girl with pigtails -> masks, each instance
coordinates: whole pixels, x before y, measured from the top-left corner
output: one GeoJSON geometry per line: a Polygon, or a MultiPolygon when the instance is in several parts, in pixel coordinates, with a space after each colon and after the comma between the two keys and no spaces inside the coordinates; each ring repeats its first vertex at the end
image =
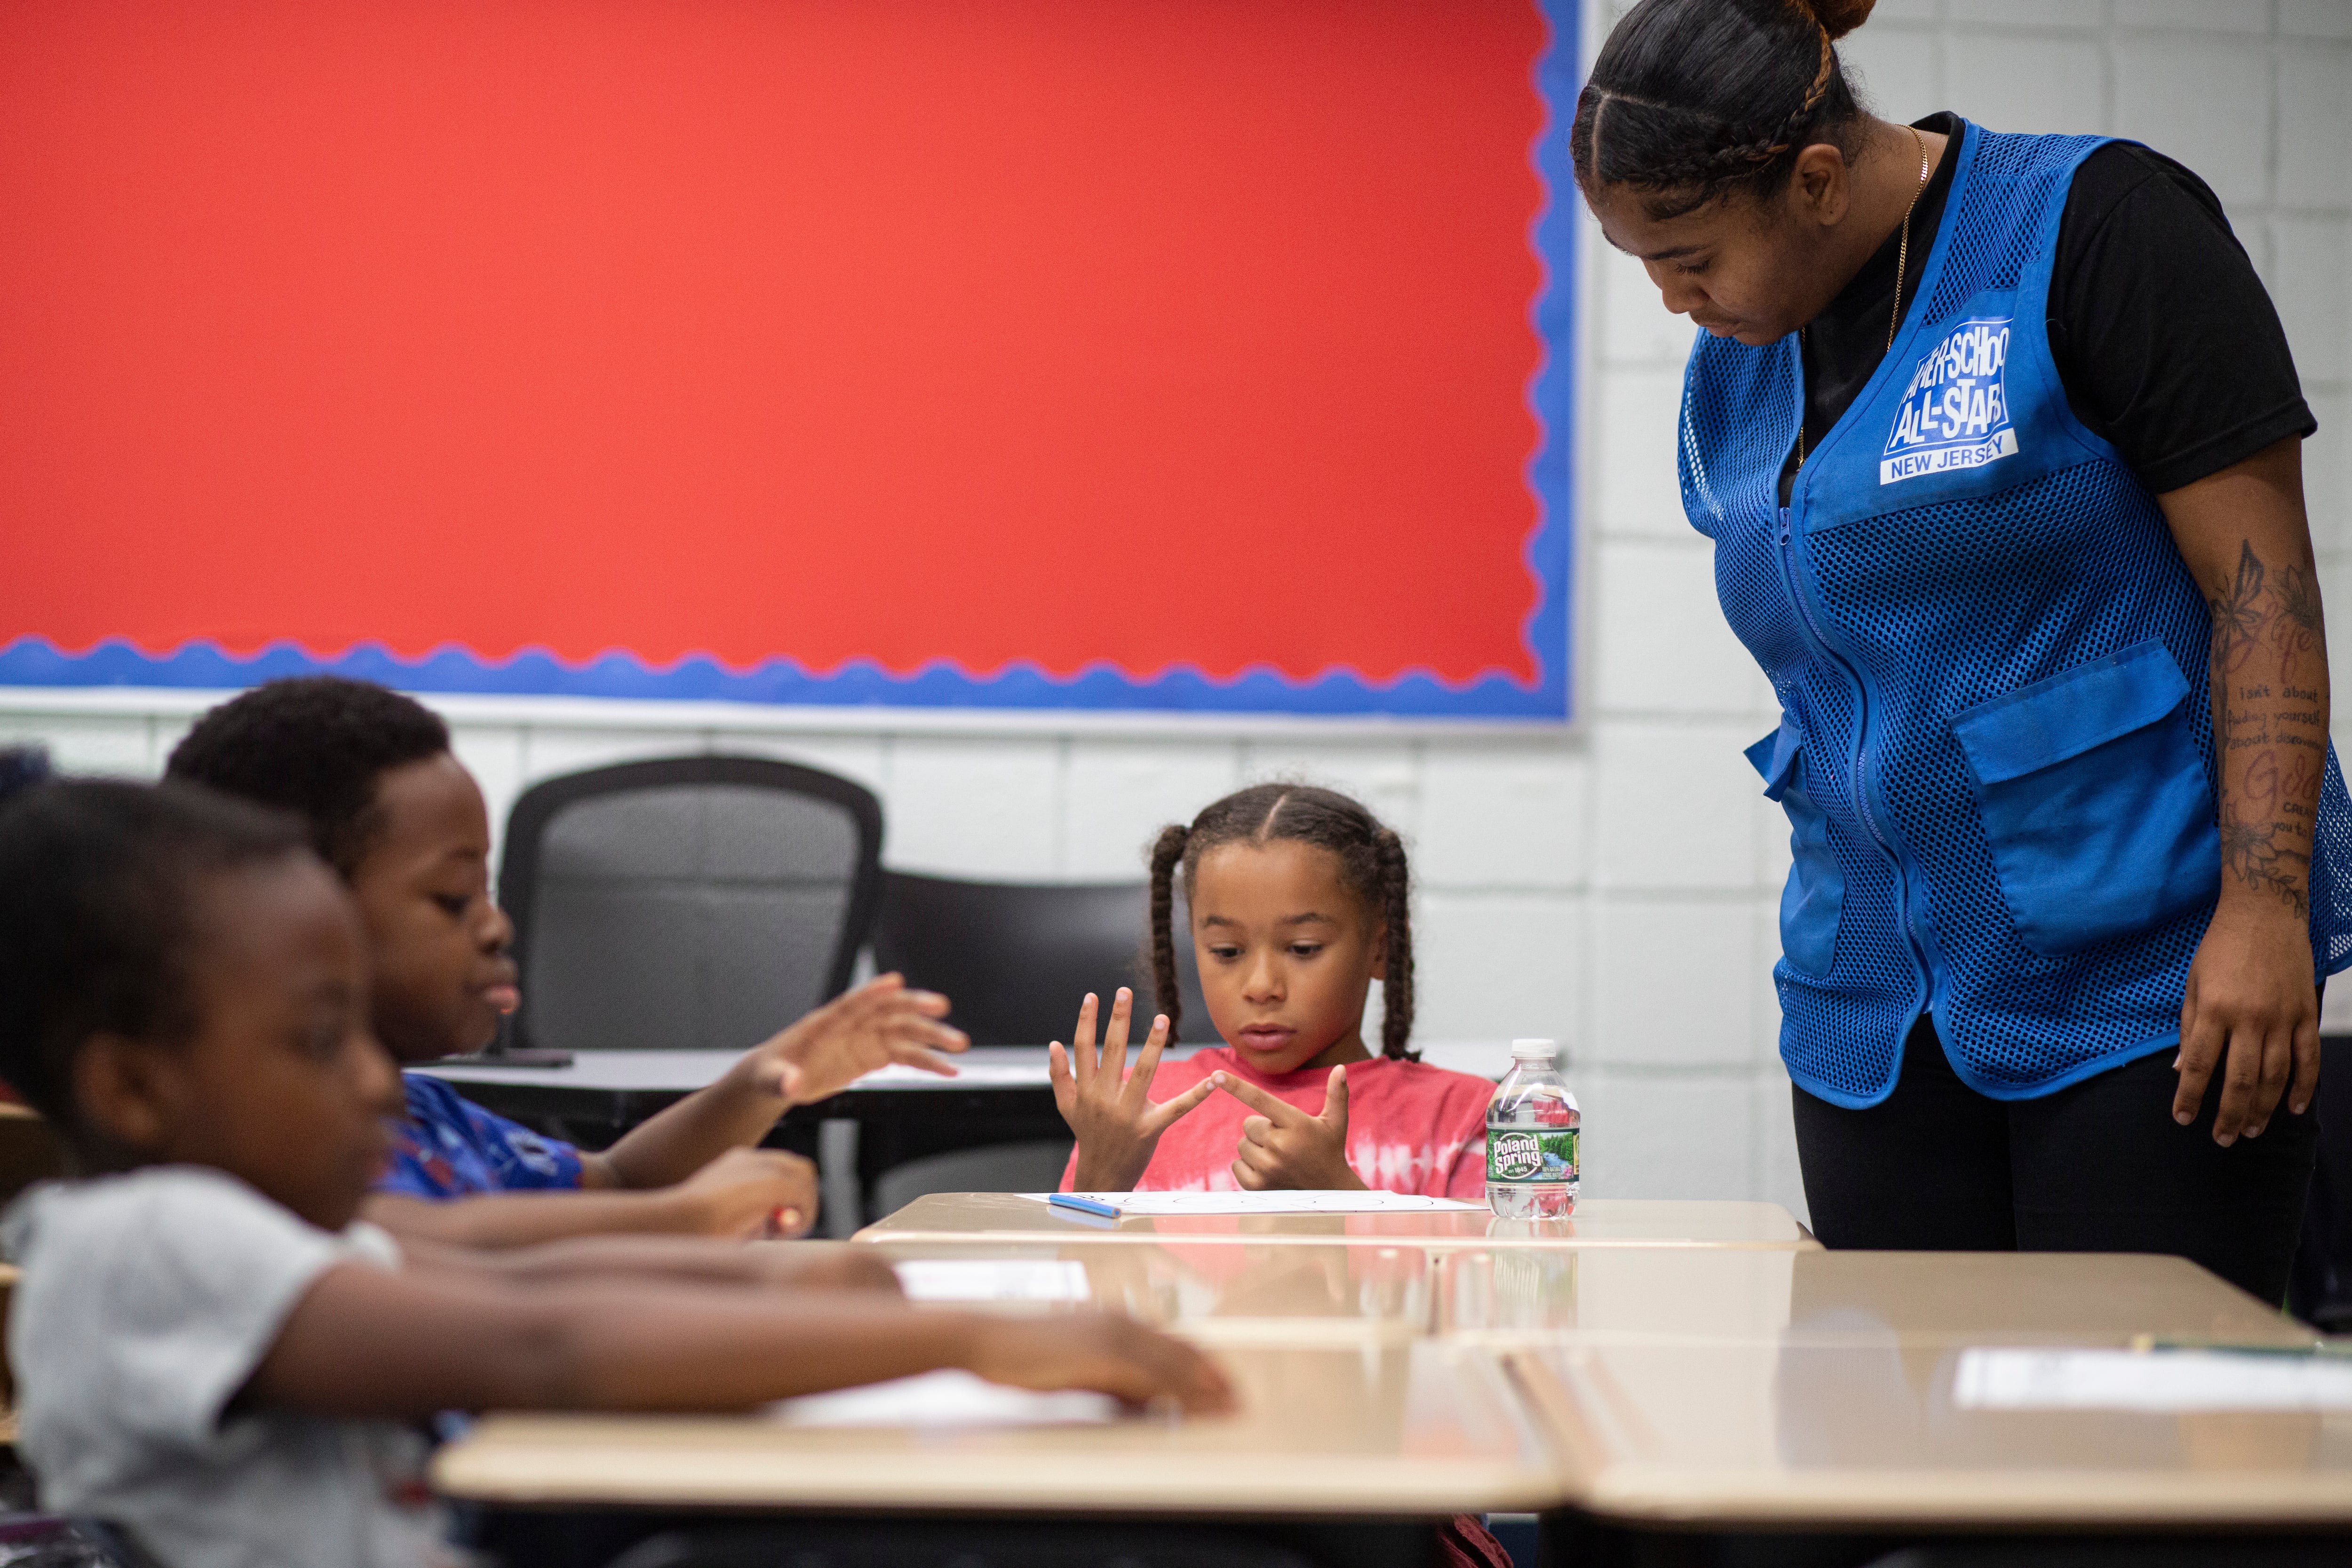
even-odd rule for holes
{"type": "Polygon", "coordinates": [[[1402,842],[1360,804],[1329,789],[1265,784],[1235,793],[1160,835],[1151,853],[1152,956],[1158,1011],[1133,1071],[1125,1071],[1133,998],[1121,988],[1097,1048],[1097,996],[1084,998],[1071,1047],[1050,1049],[1055,1100],[1076,1139],[1063,1190],[1375,1189],[1476,1200],[1484,1196],[1484,1118],[1490,1083],[1423,1063],[1408,1047],[1413,1007],[1410,877],[1402,842]],[[1181,1023],[1173,926],[1178,878],[1212,1024],[1224,1044],[1163,1065],[1162,1053],[1181,1023]],[[1383,986],[1382,1049],[1374,1057],[1362,1039],[1362,1017],[1372,983],[1383,986]]]}

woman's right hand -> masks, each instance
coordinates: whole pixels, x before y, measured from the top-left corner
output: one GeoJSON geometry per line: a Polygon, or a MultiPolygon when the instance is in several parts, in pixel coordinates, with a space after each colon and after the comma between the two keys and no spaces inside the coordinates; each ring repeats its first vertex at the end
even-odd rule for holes
{"type": "Polygon", "coordinates": [[[1117,992],[1099,1055],[1094,1044],[1098,1000],[1091,992],[1084,998],[1070,1048],[1055,1041],[1049,1047],[1050,1074],[1056,1105],[1078,1144],[1074,1189],[1083,1192],[1131,1190],[1150,1162],[1160,1134],[1213,1092],[1206,1079],[1164,1103],[1152,1101],[1148,1093],[1166,1045],[1170,1020],[1158,1015],[1132,1073],[1124,1072],[1133,994],[1124,986],[1117,992]]]}
{"type": "Polygon", "coordinates": [[[1040,1317],[985,1318],[976,1328],[969,1370],[990,1381],[1040,1391],[1079,1389],[1104,1392],[1137,1406],[1162,1398],[1174,1398],[1188,1415],[1213,1415],[1232,1411],[1236,1401],[1223,1371],[1199,1349],[1117,1312],[1088,1310],[1040,1317]]]}

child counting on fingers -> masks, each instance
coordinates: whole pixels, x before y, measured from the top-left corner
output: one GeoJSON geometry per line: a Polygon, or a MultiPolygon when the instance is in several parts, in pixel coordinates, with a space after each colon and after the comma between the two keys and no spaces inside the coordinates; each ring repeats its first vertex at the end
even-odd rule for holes
{"type": "Polygon", "coordinates": [[[1097,1048],[1098,998],[1084,999],[1071,1046],[1050,1049],[1055,1100],[1076,1141],[1063,1190],[1376,1189],[1477,1200],[1484,1193],[1484,1118],[1490,1083],[1422,1063],[1408,1047],[1413,1008],[1409,869],[1402,840],[1356,801],[1327,789],[1271,784],[1240,791],[1161,833],[1151,853],[1151,916],[1157,1016],[1131,1072],[1125,1068],[1134,1006],[1126,989],[1116,994],[1097,1048]],[[1224,1043],[1180,1060],[1162,1060],[1181,1023],[1172,922],[1180,876],[1211,1024],[1224,1043]],[[1376,1057],[1362,1039],[1363,1016],[1373,983],[1384,988],[1381,1050],[1376,1057]]]}

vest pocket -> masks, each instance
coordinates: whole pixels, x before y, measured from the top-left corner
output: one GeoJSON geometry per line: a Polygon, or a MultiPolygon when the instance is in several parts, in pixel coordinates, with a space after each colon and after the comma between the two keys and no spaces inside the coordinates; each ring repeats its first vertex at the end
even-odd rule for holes
{"type": "Polygon", "coordinates": [[[1951,723],[1969,766],[2000,889],[2021,942],[2038,955],[2059,956],[2159,924],[2218,896],[2220,867],[2213,800],[2195,740],[2189,683],[2161,642],[2152,638],[1962,712],[1951,723]]]}
{"type": "Polygon", "coordinates": [[[1833,965],[1843,890],[1843,873],[1829,846],[1827,819],[1803,785],[1801,731],[1794,717],[1784,715],[1780,727],[1746,750],[1745,754],[1766,782],[1765,796],[1780,803],[1791,822],[1792,867],[1780,900],[1780,926],[1785,961],[1797,973],[1818,976],[1829,973],[1833,965]]]}

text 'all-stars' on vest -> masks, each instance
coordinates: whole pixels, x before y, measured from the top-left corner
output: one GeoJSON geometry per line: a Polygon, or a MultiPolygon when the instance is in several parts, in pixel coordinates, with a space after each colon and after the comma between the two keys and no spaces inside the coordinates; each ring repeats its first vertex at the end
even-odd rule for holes
{"type": "MultiPolygon", "coordinates": [[[[2207,608],[2156,503],[2111,447],[2074,418],[2047,342],[2047,300],[2058,228],[2074,168],[2103,139],[1994,134],[1963,124],[1945,220],[1898,337],[1871,382],[1802,464],[1784,509],[1777,487],[1804,404],[1797,339],[1756,349],[1701,333],[1687,368],[1678,449],[1685,505],[1692,524],[1714,542],[1717,593],[1729,623],[1775,685],[1783,720],[1747,753],[1790,818],[1793,866],[1782,901],[1782,1055],[1796,1083],[1833,1103],[1863,1107],[1892,1092],[1910,1024],[1927,1010],[1963,1081],[1995,1098],[2032,1098],[2176,1043],[2187,973],[2220,891],[2207,608]]],[[[2352,807],[2331,745],[2326,753],[2309,888],[2313,945],[2321,974],[2352,963],[2352,807]]]]}

